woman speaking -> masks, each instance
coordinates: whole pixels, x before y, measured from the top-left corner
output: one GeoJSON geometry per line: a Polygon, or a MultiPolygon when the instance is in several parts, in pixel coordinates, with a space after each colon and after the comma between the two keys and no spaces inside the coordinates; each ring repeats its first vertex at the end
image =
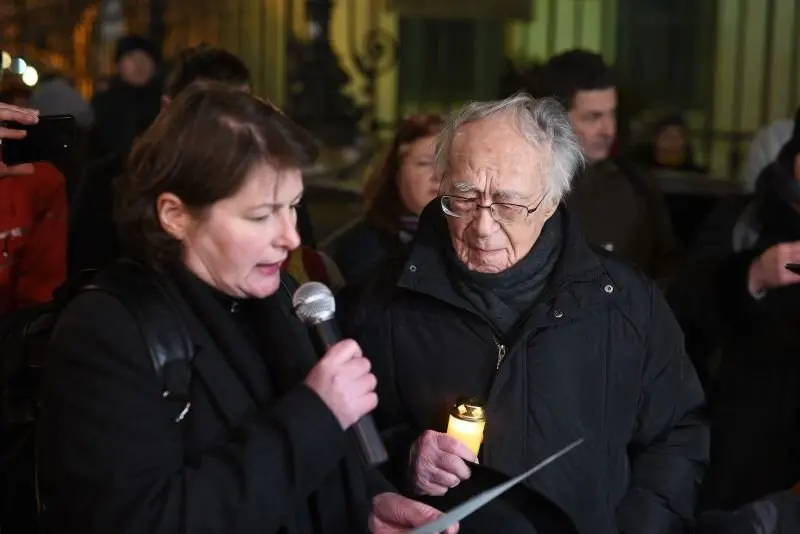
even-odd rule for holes
{"type": "Polygon", "coordinates": [[[91,534],[256,533],[260,534],[397,533],[435,519],[438,511],[397,495],[361,464],[346,430],[377,406],[376,380],[358,345],[351,340],[340,341],[318,361],[303,325],[291,314],[291,282],[281,279],[281,265],[299,244],[295,209],[304,191],[300,168],[314,158],[314,142],[270,104],[235,89],[207,84],[187,89],[161,115],[133,149],[125,175],[118,184],[116,214],[127,257],[98,275],[92,290],[81,291],[62,312],[53,335],[44,381],[40,439],[40,478],[47,532],[91,534]],[[190,370],[182,378],[181,364],[190,370]]]}

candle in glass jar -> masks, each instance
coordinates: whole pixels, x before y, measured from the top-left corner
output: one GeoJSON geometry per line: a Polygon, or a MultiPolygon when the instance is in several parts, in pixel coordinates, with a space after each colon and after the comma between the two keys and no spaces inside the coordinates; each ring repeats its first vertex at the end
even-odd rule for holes
{"type": "Polygon", "coordinates": [[[451,411],[448,424],[447,434],[459,440],[464,444],[477,456],[479,450],[482,442],[485,423],[485,411],[481,403],[475,399],[471,399],[463,401],[458,401],[451,411]]]}

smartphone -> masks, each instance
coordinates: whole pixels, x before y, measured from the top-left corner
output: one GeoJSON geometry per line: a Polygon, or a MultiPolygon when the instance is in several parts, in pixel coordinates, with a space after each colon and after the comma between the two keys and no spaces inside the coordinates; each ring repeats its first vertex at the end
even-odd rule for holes
{"type": "Polygon", "coordinates": [[[51,115],[49,116],[40,116],[37,124],[25,125],[13,122],[5,122],[3,126],[14,129],[27,130],[27,136],[21,139],[2,139],[0,159],[7,165],[47,161],[57,167],[61,167],[71,160],[77,135],[77,125],[74,117],[70,115],[51,115]]]}
{"type": "Polygon", "coordinates": [[[800,263],[787,263],[784,268],[796,274],[800,274],[800,263]]]}

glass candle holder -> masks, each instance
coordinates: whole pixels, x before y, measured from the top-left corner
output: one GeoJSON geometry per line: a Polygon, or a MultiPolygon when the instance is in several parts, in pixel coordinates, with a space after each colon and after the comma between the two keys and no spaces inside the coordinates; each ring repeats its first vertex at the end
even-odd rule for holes
{"type": "Polygon", "coordinates": [[[459,440],[464,444],[477,456],[479,450],[482,443],[486,419],[485,416],[485,409],[481,401],[477,399],[467,399],[458,401],[456,405],[451,410],[448,423],[447,434],[459,440]]]}

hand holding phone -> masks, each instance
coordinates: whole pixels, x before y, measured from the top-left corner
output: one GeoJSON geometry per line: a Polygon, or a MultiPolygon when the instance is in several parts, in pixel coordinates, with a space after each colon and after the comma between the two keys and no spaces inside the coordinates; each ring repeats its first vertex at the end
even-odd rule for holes
{"type": "Polygon", "coordinates": [[[16,139],[8,139],[3,143],[2,152],[2,159],[7,166],[39,162],[49,162],[62,172],[66,174],[72,166],[71,163],[74,157],[74,146],[77,134],[77,126],[74,117],[70,115],[39,116],[36,124],[6,123],[6,127],[11,127],[25,132],[24,137],[16,139]]]}
{"type": "MultiPolygon", "coordinates": [[[[0,103],[0,150],[6,147],[3,145],[11,140],[18,140],[27,137],[27,131],[19,128],[4,126],[8,122],[12,122],[24,126],[29,126],[38,123],[38,118],[39,112],[36,110],[0,103]]],[[[11,175],[25,175],[33,173],[33,165],[29,162],[24,162],[6,163],[5,159],[0,156],[0,178],[11,175]]]]}

